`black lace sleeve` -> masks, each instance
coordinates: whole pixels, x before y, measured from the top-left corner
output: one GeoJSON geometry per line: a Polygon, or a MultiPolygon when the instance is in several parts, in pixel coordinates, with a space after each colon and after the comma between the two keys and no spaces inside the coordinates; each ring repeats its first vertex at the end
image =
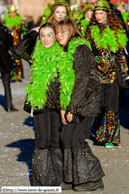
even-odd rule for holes
{"type": "Polygon", "coordinates": [[[98,93],[98,87],[99,83],[98,76],[97,72],[96,65],[93,53],[90,50],[86,45],[82,45],[77,48],[75,53],[74,55],[74,59],[75,79],[75,83],[74,88],[72,94],[71,101],[68,107],[67,106],[67,111],[80,116],[92,116],[92,114],[95,110],[95,106],[94,108],[95,105],[97,110],[98,105],[96,104],[98,93]]]}

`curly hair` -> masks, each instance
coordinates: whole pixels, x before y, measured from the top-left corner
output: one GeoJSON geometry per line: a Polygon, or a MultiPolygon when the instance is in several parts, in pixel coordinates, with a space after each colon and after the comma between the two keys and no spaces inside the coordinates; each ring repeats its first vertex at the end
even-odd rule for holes
{"type": "MultiPolygon", "coordinates": [[[[123,30],[122,23],[121,19],[112,11],[105,10],[106,13],[107,11],[107,25],[109,25],[110,29],[115,30],[113,31],[123,30]]],[[[95,14],[95,10],[92,16],[91,20],[87,28],[86,36],[88,37],[90,33],[90,26],[94,25],[98,25],[98,26],[100,30],[100,34],[105,28],[105,27],[99,23],[98,22],[96,19],[95,14]]]]}

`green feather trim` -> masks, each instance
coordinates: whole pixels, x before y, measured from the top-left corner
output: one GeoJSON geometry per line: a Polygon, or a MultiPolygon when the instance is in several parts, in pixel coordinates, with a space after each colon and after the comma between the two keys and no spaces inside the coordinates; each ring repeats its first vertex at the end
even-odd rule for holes
{"type": "Polygon", "coordinates": [[[127,21],[127,20],[129,17],[129,13],[127,12],[122,12],[124,13],[120,13],[122,14],[122,18],[123,18],[125,25],[127,21]]]}
{"type": "Polygon", "coordinates": [[[83,14],[79,13],[77,17],[77,18],[80,24],[80,20],[83,18],[83,14]]]}
{"type": "Polygon", "coordinates": [[[67,110],[66,109],[69,104],[71,100],[71,97],[74,85],[75,77],[75,72],[73,68],[73,56],[69,56],[69,54],[64,52],[64,59],[62,54],[62,59],[59,60],[63,60],[59,62],[61,63],[60,67],[59,77],[60,87],[60,99],[61,107],[63,110],[67,110]]]}
{"type": "Polygon", "coordinates": [[[54,79],[57,75],[57,62],[55,59],[57,56],[57,52],[60,47],[58,43],[57,42],[51,47],[47,49],[45,49],[40,41],[38,41],[32,57],[33,61],[33,65],[31,66],[32,74],[31,80],[30,83],[31,84],[26,87],[26,93],[28,94],[27,101],[28,103],[32,103],[31,104],[34,109],[37,107],[39,108],[43,108],[47,99],[47,95],[48,87],[51,81],[54,81],[54,79]]]}
{"type": "Polygon", "coordinates": [[[73,62],[74,58],[73,55],[76,51],[76,48],[80,45],[86,45],[91,49],[90,43],[85,39],[79,37],[77,38],[73,38],[69,43],[68,49],[67,56],[64,61],[64,65],[62,66],[65,72],[61,71],[60,70],[60,75],[59,80],[61,84],[60,96],[61,104],[62,109],[66,110],[66,109],[69,104],[71,99],[71,95],[73,90],[75,78],[75,72],[73,68],[73,62]],[[66,96],[67,98],[67,104],[66,101],[66,96]],[[70,65],[65,65],[68,64],[70,65]]]}
{"type": "Polygon", "coordinates": [[[14,17],[12,19],[9,15],[9,13],[6,13],[4,19],[4,23],[7,24],[8,28],[11,29],[17,25],[18,24],[22,22],[22,18],[20,14],[18,14],[14,17]]]}
{"type": "Polygon", "coordinates": [[[47,17],[49,17],[51,13],[51,10],[49,8],[45,8],[44,11],[44,15],[47,17]]]}
{"type": "Polygon", "coordinates": [[[75,53],[76,49],[79,45],[83,45],[83,44],[88,46],[90,49],[91,50],[92,50],[91,47],[90,42],[85,39],[83,39],[79,37],[78,38],[74,38],[69,42],[68,51],[68,55],[73,55],[75,53]]]}
{"type": "Polygon", "coordinates": [[[45,8],[44,10],[44,14],[42,18],[42,21],[40,25],[42,25],[46,23],[48,19],[49,15],[50,17],[51,11],[49,8],[45,8]]]}
{"type": "Polygon", "coordinates": [[[85,29],[86,29],[88,24],[89,24],[90,21],[89,21],[85,19],[84,18],[81,22],[81,26],[85,29]]]}
{"type": "Polygon", "coordinates": [[[96,46],[98,49],[102,49],[102,48],[106,49],[109,48],[111,52],[112,51],[118,51],[120,47],[126,47],[127,42],[127,38],[124,30],[119,30],[115,31],[110,29],[108,25],[106,28],[106,30],[105,28],[101,34],[99,28],[97,25],[93,25],[91,28],[91,34],[92,38],[96,44],[96,46]]]}

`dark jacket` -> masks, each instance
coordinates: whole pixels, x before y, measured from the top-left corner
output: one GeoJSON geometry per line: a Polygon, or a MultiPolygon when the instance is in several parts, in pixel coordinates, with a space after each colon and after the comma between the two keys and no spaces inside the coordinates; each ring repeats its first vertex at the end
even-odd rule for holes
{"type": "MultiPolygon", "coordinates": [[[[14,51],[16,55],[17,55],[21,58],[22,58],[27,61],[29,62],[30,59],[35,47],[37,38],[38,36],[38,32],[37,32],[34,30],[29,32],[24,36],[24,38],[20,40],[16,46],[14,47],[14,51]]],[[[31,66],[31,63],[30,64],[31,66]]]]}
{"type": "Polygon", "coordinates": [[[100,106],[100,85],[97,72],[96,65],[96,64],[93,53],[90,50],[86,45],[81,45],[79,46],[78,46],[74,55],[74,59],[73,66],[75,70],[75,82],[73,91],[70,104],[69,105],[67,108],[67,111],[79,116],[83,117],[84,116],[95,116],[98,114],[100,106]]]}
{"type": "Polygon", "coordinates": [[[1,24],[0,22],[0,72],[4,72],[11,71],[11,70],[13,67],[13,63],[11,59],[11,56],[8,51],[9,51],[10,46],[14,45],[13,44],[13,38],[7,28],[8,27],[3,26],[2,22],[1,24]]]}

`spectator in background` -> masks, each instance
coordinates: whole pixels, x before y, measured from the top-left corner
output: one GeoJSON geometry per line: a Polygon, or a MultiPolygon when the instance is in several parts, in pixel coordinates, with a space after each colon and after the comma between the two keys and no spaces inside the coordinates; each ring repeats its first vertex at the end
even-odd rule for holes
{"type": "MultiPolygon", "coordinates": [[[[4,20],[4,24],[6,24],[6,25],[10,31],[13,37],[13,46],[16,46],[18,43],[20,39],[21,41],[22,36],[26,34],[26,30],[24,22],[21,16],[17,11],[17,10],[16,6],[12,4],[12,5],[9,6],[8,13],[5,14],[4,20]]],[[[11,79],[13,81],[21,81],[21,80],[24,76],[22,63],[20,59],[17,59],[13,61],[14,63],[13,62],[13,67],[11,79]]]]}
{"type": "Polygon", "coordinates": [[[13,67],[13,62],[9,53],[8,52],[11,45],[12,47],[13,43],[13,38],[10,33],[8,29],[1,23],[0,24],[0,68],[1,76],[4,88],[5,95],[6,111],[10,112],[19,111],[13,105],[12,101],[12,97],[10,83],[11,75],[11,71],[13,67]]]}

